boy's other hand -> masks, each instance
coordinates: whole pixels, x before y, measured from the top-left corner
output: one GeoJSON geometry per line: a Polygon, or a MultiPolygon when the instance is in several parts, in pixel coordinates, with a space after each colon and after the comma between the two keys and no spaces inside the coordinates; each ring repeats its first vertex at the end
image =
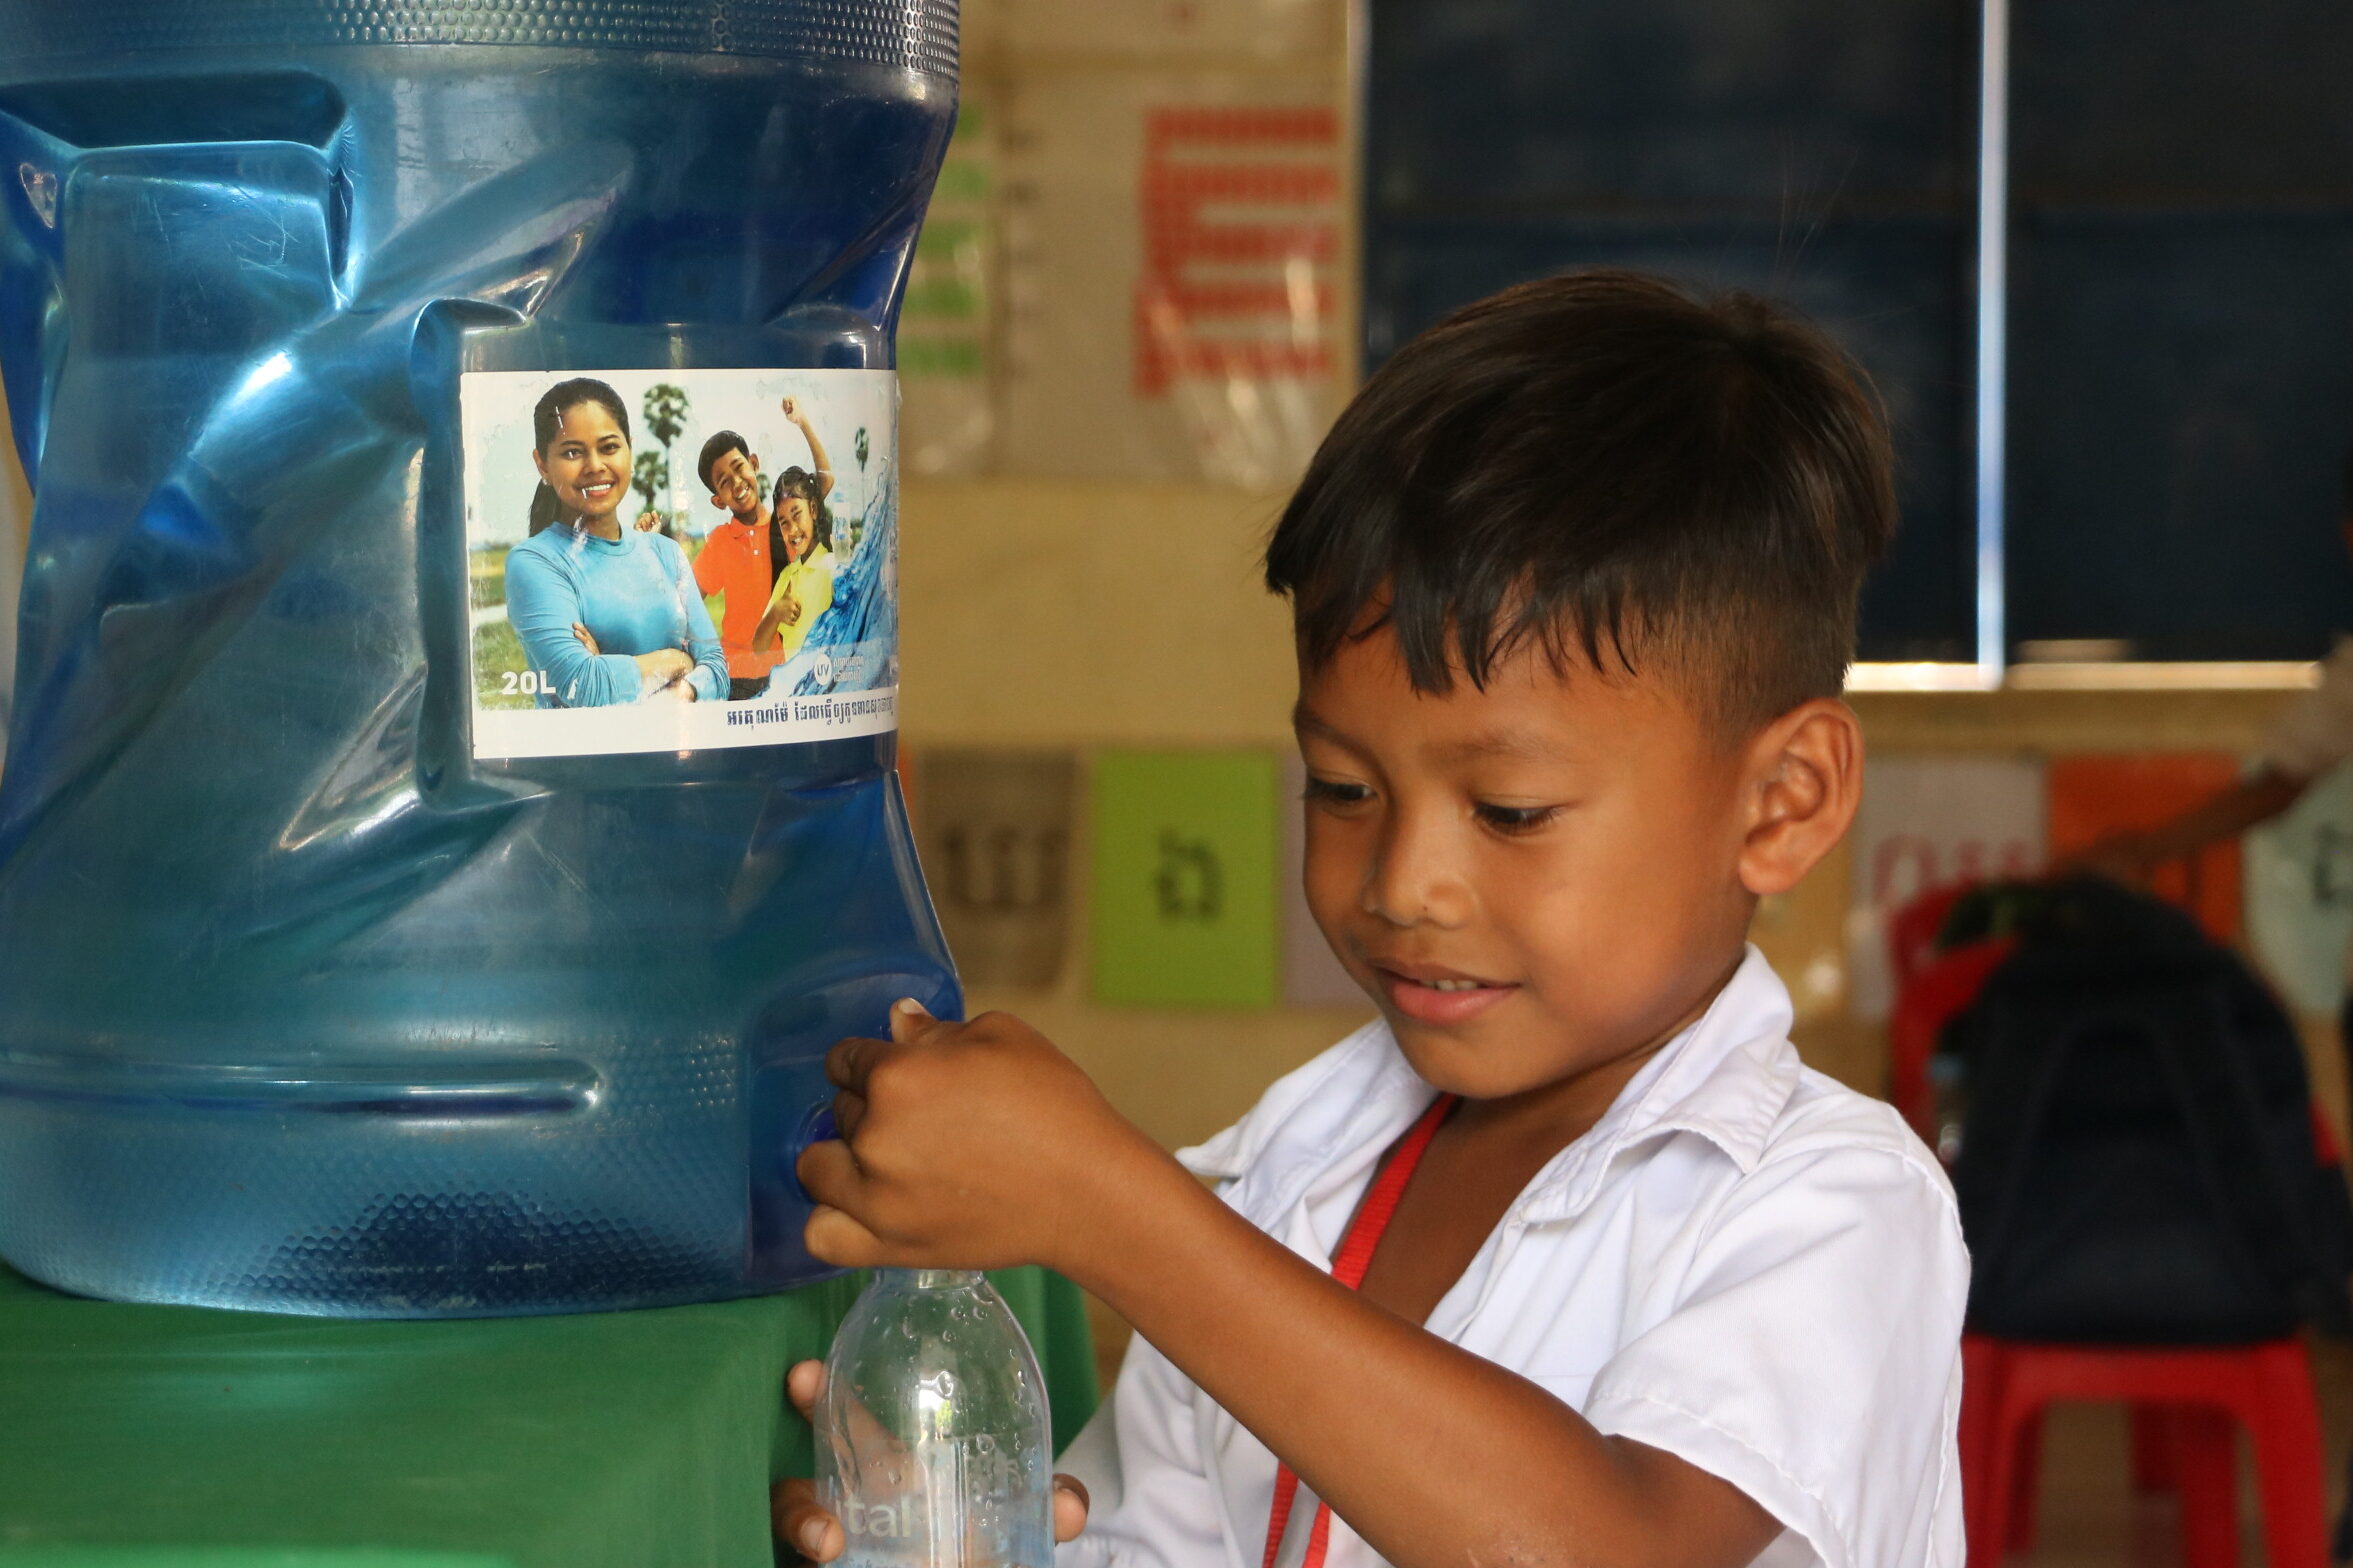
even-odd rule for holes
{"type": "Polygon", "coordinates": [[[834,1108],[840,1138],[812,1145],[798,1158],[798,1175],[817,1203],[804,1233],[810,1251],[827,1262],[854,1267],[996,1268],[1043,1263],[1085,1283],[1090,1246],[1117,1235],[1133,1201],[1162,1170],[1189,1186],[1192,1181],[1153,1143],[1115,1112],[1083,1072],[1038,1032],[1017,1018],[992,1012],[961,1024],[937,1019],[910,1000],[891,1011],[892,1040],[844,1039],[827,1055],[826,1073],[839,1089],[834,1108]]]}
{"type": "MultiPolygon", "coordinates": [[[[841,1554],[847,1541],[838,1520],[819,1502],[813,1479],[795,1478],[777,1482],[771,1490],[772,1525],[775,1537],[812,1562],[829,1562],[841,1554]]],[[[1053,1531],[1057,1545],[1075,1539],[1083,1531],[1091,1502],[1086,1487],[1072,1476],[1058,1474],[1053,1477],[1053,1531]]],[[[798,1363],[788,1373],[786,1388],[790,1400],[804,1419],[813,1419],[814,1406],[824,1387],[825,1370],[822,1361],[811,1360],[798,1363]]]]}

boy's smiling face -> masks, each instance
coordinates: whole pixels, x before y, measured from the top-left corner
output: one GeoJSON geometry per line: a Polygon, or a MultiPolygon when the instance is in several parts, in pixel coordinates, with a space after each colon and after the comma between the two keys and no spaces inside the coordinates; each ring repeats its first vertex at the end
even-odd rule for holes
{"type": "Polygon", "coordinates": [[[714,502],[738,519],[748,522],[756,521],[762,508],[757,458],[744,450],[731,448],[711,468],[710,480],[714,502]]]}
{"type": "Polygon", "coordinates": [[[1375,999],[1411,1063],[1431,1084],[1477,1099],[1499,1099],[1587,1080],[1610,1097],[1643,1057],[1698,1015],[1740,960],[1759,879],[1755,846],[1773,816],[1757,741],[1725,738],[1666,678],[1557,671],[1539,648],[1499,660],[1484,691],[1459,676],[1445,695],[1414,691],[1393,636],[1385,630],[1343,645],[1323,667],[1303,670],[1297,722],[1307,772],[1305,889],[1314,917],[1348,970],[1375,999]]]}

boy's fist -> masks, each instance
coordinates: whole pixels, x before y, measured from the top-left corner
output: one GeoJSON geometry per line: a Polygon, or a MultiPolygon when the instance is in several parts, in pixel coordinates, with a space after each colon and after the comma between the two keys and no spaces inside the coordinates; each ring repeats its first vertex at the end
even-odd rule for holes
{"type": "Polygon", "coordinates": [[[910,1000],[891,1011],[891,1040],[847,1039],[828,1053],[827,1074],[840,1090],[834,1105],[840,1140],[814,1144],[800,1155],[797,1173],[818,1204],[804,1232],[809,1251],[828,1262],[853,1267],[1001,1268],[1037,1262],[1084,1280],[1088,1239],[1106,1235],[1119,1195],[1156,1168],[1176,1169],[1161,1151],[1114,1111],[1081,1071],[1030,1025],[995,1012],[961,1024],[936,1019],[910,1000]]]}

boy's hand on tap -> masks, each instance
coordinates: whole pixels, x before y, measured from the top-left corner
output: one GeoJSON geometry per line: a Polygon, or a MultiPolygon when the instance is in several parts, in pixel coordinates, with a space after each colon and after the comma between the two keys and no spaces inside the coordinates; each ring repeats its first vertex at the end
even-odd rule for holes
{"type": "Polygon", "coordinates": [[[840,1138],[812,1145],[800,1155],[797,1173],[818,1204],[804,1233],[810,1252],[829,1262],[852,1267],[998,1268],[1037,1262],[1085,1283],[1096,1246],[1127,1231],[1159,1182],[1194,1183],[1158,1146],[1116,1113],[1082,1071],[1037,1031],[1013,1016],[991,1012],[963,1024],[939,1020],[910,1000],[891,1011],[891,1040],[845,1039],[827,1056],[840,1138]]]}

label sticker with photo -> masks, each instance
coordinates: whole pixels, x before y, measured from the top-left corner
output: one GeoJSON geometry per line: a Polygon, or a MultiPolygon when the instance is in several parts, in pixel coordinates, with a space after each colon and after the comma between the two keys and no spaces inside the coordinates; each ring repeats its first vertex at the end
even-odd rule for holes
{"type": "Polygon", "coordinates": [[[897,727],[896,387],[887,370],[734,370],[476,371],[461,376],[460,394],[476,758],[499,759],[784,744],[875,734],[897,727]]]}

